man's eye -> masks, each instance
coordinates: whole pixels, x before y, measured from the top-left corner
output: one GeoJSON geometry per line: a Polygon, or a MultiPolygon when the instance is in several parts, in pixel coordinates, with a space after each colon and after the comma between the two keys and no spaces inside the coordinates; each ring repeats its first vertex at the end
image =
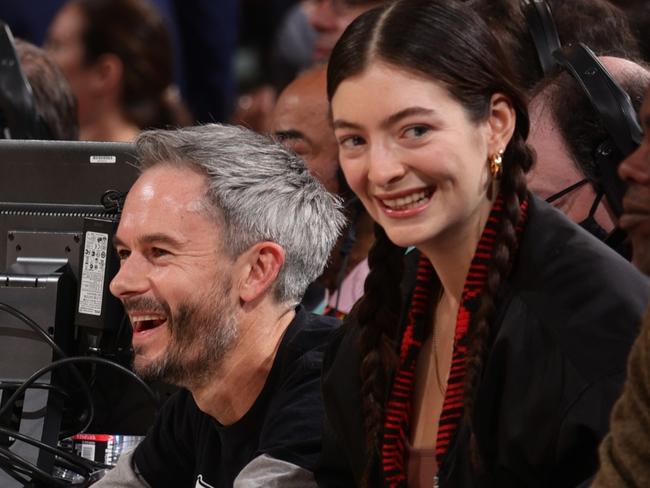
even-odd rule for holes
{"type": "Polygon", "coordinates": [[[118,249],[116,252],[119,259],[122,261],[128,258],[130,254],[130,251],[125,249],[118,249]]]}
{"type": "Polygon", "coordinates": [[[157,247],[151,249],[151,255],[154,257],[159,257],[164,256],[170,254],[165,249],[157,248],[157,247]]]}

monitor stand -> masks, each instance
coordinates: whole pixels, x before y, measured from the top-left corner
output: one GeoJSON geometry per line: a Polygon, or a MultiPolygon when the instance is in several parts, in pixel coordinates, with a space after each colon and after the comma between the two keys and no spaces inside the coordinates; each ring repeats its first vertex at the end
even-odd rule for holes
{"type": "MultiPolygon", "coordinates": [[[[48,333],[67,355],[71,355],[71,346],[74,332],[75,280],[66,259],[48,259],[31,258],[14,263],[6,273],[0,273],[0,302],[18,310],[41,326],[48,333]]],[[[19,385],[39,369],[59,358],[45,341],[27,325],[7,312],[0,310],[0,383],[4,385],[19,385]]],[[[57,447],[63,411],[63,397],[49,389],[28,389],[22,402],[18,402],[7,417],[0,419],[0,425],[14,430],[52,446],[57,447]]],[[[54,465],[54,456],[36,447],[6,436],[0,436],[0,445],[51,475],[54,465]]],[[[70,375],[68,371],[54,370],[40,378],[37,383],[56,387],[62,385],[62,377],[70,375]]],[[[16,480],[3,467],[5,458],[0,455],[0,486],[4,488],[23,487],[23,483],[16,480]]],[[[15,389],[1,389],[0,394],[0,405],[4,405],[15,389]]],[[[27,486],[40,486],[37,482],[27,486]]]]}

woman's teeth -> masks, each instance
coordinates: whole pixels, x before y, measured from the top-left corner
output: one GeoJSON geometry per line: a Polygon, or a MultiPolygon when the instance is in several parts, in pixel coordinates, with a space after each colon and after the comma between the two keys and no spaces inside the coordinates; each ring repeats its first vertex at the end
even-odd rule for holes
{"type": "Polygon", "coordinates": [[[426,202],[430,196],[430,192],[426,191],[421,191],[407,196],[394,199],[388,199],[382,200],[383,204],[388,207],[395,210],[404,210],[416,207],[426,202]]]}

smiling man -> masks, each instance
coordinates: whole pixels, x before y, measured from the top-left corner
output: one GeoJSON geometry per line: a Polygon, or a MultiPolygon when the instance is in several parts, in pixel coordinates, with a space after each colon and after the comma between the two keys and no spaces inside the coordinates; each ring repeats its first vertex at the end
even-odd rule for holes
{"type": "Polygon", "coordinates": [[[131,454],[122,457],[117,467],[95,486],[105,487],[246,487],[269,486],[306,487],[314,485],[311,471],[320,450],[320,428],[323,414],[319,386],[321,351],[335,323],[330,319],[309,315],[298,306],[307,285],[321,273],[343,221],[337,201],[310,174],[299,159],[269,139],[242,128],[210,125],[172,131],[145,131],[135,142],[143,173],[129,192],[114,243],[122,264],[110,288],[123,303],[133,327],[134,370],[146,379],[167,381],[184,388],[165,404],[149,434],[131,454]]]}
{"type": "MultiPolygon", "coordinates": [[[[643,322],[641,332],[632,349],[628,364],[628,377],[621,397],[613,408],[609,433],[600,447],[601,467],[595,482],[591,487],[597,488],[650,486],[650,309],[647,309],[643,322]]],[[[648,90],[640,112],[640,118],[645,134],[642,142],[638,149],[619,165],[619,175],[629,186],[623,201],[624,212],[620,220],[620,226],[628,232],[633,248],[632,262],[647,275],[650,275],[650,90],[648,90]]]]}

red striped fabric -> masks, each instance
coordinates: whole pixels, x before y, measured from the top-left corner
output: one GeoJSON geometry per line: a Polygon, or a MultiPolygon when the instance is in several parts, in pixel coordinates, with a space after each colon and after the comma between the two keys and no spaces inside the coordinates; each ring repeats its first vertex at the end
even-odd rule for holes
{"type": "MultiPolygon", "coordinates": [[[[410,432],[410,419],[417,358],[428,326],[425,319],[432,305],[432,281],[434,270],[426,257],[422,254],[418,263],[415,286],[410,305],[405,332],[402,337],[400,349],[400,365],[394,377],[384,417],[384,430],[381,453],[382,467],[386,484],[392,488],[407,486],[406,469],[407,464],[406,445],[410,432]]],[[[462,416],[467,347],[467,333],[487,276],[487,269],[492,256],[497,228],[503,216],[503,200],[499,196],[494,204],[472,261],[465,283],[456,324],[451,368],[439,423],[436,447],[437,465],[442,466],[462,416]]],[[[527,199],[521,205],[521,218],[517,229],[518,235],[523,228],[527,211],[527,199]]]]}

